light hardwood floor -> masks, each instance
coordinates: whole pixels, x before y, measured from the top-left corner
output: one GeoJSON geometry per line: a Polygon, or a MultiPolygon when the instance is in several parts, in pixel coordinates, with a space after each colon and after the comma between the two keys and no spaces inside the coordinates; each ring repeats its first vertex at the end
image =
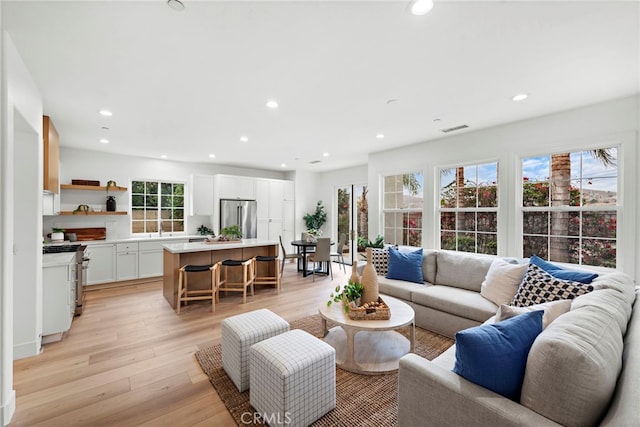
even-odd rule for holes
{"type": "Polygon", "coordinates": [[[88,292],[84,314],[74,319],[71,329],[60,342],[45,345],[42,355],[16,361],[14,365],[14,386],[17,396],[17,408],[10,426],[234,426],[233,422],[222,402],[195,360],[194,352],[220,342],[220,323],[225,317],[265,307],[289,321],[316,313],[320,304],[326,302],[331,291],[336,285],[345,283],[351,272],[344,274],[334,262],[334,280],[324,276],[303,278],[296,270],[295,264],[286,263],[280,296],[270,287],[256,287],[256,294],[243,305],[241,293],[222,295],[214,313],[209,312],[209,304],[204,302],[190,303],[178,316],[162,296],[162,285],[160,281],[88,292]]]}

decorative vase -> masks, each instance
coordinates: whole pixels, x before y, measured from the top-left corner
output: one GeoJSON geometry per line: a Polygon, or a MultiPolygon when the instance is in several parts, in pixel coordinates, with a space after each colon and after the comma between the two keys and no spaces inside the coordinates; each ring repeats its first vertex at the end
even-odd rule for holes
{"type": "Polygon", "coordinates": [[[116,210],[116,201],[114,197],[115,196],[107,196],[106,205],[106,211],[111,212],[115,212],[116,210]]]}
{"type": "Polygon", "coordinates": [[[358,276],[357,267],[357,261],[354,261],[352,265],[352,272],[351,276],[349,280],[355,283],[361,283],[360,281],[360,277],[358,276]]]}
{"type": "Polygon", "coordinates": [[[361,282],[363,286],[362,301],[366,303],[378,301],[379,294],[377,274],[372,262],[372,250],[369,246],[367,249],[366,247],[367,263],[362,271],[361,282]]]}

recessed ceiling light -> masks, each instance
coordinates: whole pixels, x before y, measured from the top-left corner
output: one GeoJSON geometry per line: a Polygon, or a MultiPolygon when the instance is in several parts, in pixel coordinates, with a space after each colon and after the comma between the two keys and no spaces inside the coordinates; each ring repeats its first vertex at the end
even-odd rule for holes
{"type": "Polygon", "coordinates": [[[433,0],[413,0],[410,4],[410,10],[413,15],[424,15],[430,12],[434,6],[433,0]]]}
{"type": "Polygon", "coordinates": [[[328,152],[324,152],[323,155],[324,157],[328,157],[329,155],[329,153],[328,152]]]}
{"type": "Polygon", "coordinates": [[[376,136],[377,139],[383,139],[385,137],[384,134],[380,133],[379,132],[376,136]]]}
{"type": "Polygon", "coordinates": [[[285,168],[287,165],[284,163],[282,163],[281,166],[283,168],[285,168]]]}
{"type": "Polygon", "coordinates": [[[216,157],[215,154],[209,154],[209,158],[215,158],[216,157]]]}
{"type": "Polygon", "coordinates": [[[278,104],[277,101],[273,100],[269,100],[268,102],[267,100],[266,106],[271,109],[276,109],[278,108],[278,104]]]}
{"type": "Polygon", "coordinates": [[[166,159],[168,156],[166,154],[162,154],[160,157],[164,159],[166,159]]]}
{"type": "Polygon", "coordinates": [[[167,3],[170,8],[177,11],[181,11],[184,10],[185,7],[183,3],[179,0],[168,0],[167,3]]]}
{"type": "Polygon", "coordinates": [[[103,138],[99,140],[99,142],[105,144],[109,143],[109,140],[104,138],[103,138]]]}
{"type": "Polygon", "coordinates": [[[99,109],[99,114],[100,114],[107,117],[110,117],[114,114],[111,111],[104,109],[100,110],[99,109]]]}
{"type": "Polygon", "coordinates": [[[249,138],[246,136],[241,136],[240,139],[241,142],[248,142],[249,138]]]}
{"type": "Polygon", "coordinates": [[[520,101],[524,100],[528,98],[528,94],[524,93],[520,94],[518,94],[512,97],[512,100],[515,101],[520,101]]]}

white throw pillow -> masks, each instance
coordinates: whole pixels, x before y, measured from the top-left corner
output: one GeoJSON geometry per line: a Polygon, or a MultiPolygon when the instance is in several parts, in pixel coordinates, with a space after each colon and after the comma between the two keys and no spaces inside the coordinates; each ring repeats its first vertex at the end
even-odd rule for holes
{"type": "Polygon", "coordinates": [[[547,327],[551,322],[561,315],[569,311],[570,312],[572,300],[568,299],[564,300],[557,300],[525,307],[517,307],[504,304],[500,305],[495,317],[495,323],[531,311],[544,310],[543,319],[543,329],[547,327]]]}
{"type": "Polygon", "coordinates": [[[497,305],[508,304],[512,301],[521,283],[528,266],[527,264],[512,264],[500,258],[495,258],[492,263],[481,286],[481,295],[487,299],[493,302],[497,305]]]}

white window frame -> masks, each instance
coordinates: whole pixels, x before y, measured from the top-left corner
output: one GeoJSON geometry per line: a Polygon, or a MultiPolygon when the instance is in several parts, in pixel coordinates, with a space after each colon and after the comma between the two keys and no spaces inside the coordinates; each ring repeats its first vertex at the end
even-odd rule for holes
{"type": "MultiPolygon", "coordinates": [[[[183,231],[174,231],[172,226],[171,230],[162,229],[162,233],[171,236],[178,236],[187,235],[187,217],[187,205],[188,201],[187,192],[189,189],[188,185],[186,181],[165,179],[143,178],[139,178],[135,179],[132,179],[130,185],[130,213],[129,229],[132,236],[148,235],[160,235],[160,227],[162,223],[161,188],[162,184],[178,184],[183,185],[183,204],[182,208],[183,212],[183,216],[182,220],[183,224],[183,231]],[[134,206],[133,201],[134,194],[133,185],[134,182],[153,182],[158,184],[158,192],[155,197],[158,197],[158,207],[157,230],[151,231],[146,231],[146,225],[144,232],[133,232],[133,222],[147,222],[145,221],[134,220],[133,215],[133,209],[139,206],[134,206]]],[[[164,220],[174,222],[174,219],[164,220]]]]}
{"type": "MultiPolygon", "coordinates": [[[[424,238],[424,197],[425,185],[424,180],[425,176],[423,170],[419,168],[410,172],[397,172],[381,175],[381,209],[382,217],[380,222],[381,226],[381,233],[385,238],[385,243],[390,244],[396,244],[396,242],[389,241],[387,240],[386,229],[388,228],[386,224],[386,213],[400,214],[405,215],[403,214],[419,213],[421,218],[419,230],[420,230],[420,241],[419,246],[422,246],[422,242],[424,238]],[[405,209],[401,208],[385,208],[385,196],[388,192],[386,190],[386,177],[392,177],[403,176],[410,174],[420,174],[422,177],[421,187],[423,200],[423,206],[416,208],[409,208],[405,209]]],[[[397,230],[399,227],[392,227],[397,230]]],[[[403,243],[399,243],[400,246],[403,243]]]]}
{"type": "MultiPolygon", "coordinates": [[[[622,202],[624,198],[624,186],[623,167],[624,159],[623,154],[624,150],[622,141],[615,142],[605,142],[580,145],[573,145],[564,149],[557,149],[552,151],[533,153],[520,156],[518,160],[518,180],[516,201],[518,208],[517,220],[519,224],[519,245],[518,252],[519,256],[524,256],[524,212],[531,212],[573,212],[583,213],[588,212],[601,212],[616,211],[616,264],[615,269],[620,269],[622,260],[621,247],[621,242],[625,240],[622,226],[625,208],[622,202]],[[599,206],[595,205],[527,207],[523,206],[523,197],[522,192],[524,180],[523,161],[528,158],[542,156],[551,156],[564,153],[570,154],[606,148],[609,147],[617,147],[617,186],[616,205],[599,206]]],[[[602,269],[609,270],[613,268],[583,264],[581,256],[578,263],[564,263],[569,266],[578,266],[593,269],[602,269]]],[[[582,239],[589,239],[600,240],[596,238],[582,235],[582,223],[579,234],[575,236],[556,236],[579,240],[582,246],[582,239]]],[[[582,176],[578,178],[571,178],[571,180],[585,178],[582,176]]],[[[547,234],[548,239],[553,235],[547,234]]],[[[549,246],[546,253],[549,254],[549,246]]],[[[607,238],[602,240],[612,240],[607,238]]]]}
{"type": "MultiPolygon", "coordinates": [[[[479,234],[494,235],[496,240],[496,255],[500,253],[500,197],[501,190],[500,183],[500,160],[489,160],[487,161],[482,161],[463,163],[456,166],[444,166],[436,168],[438,175],[438,185],[436,195],[437,200],[436,205],[436,218],[438,234],[437,237],[437,247],[441,250],[442,236],[442,232],[449,232],[469,234],[470,233],[475,235],[475,251],[470,253],[478,253],[478,247],[477,243],[479,234]],[[444,170],[471,167],[477,167],[492,164],[496,164],[496,179],[495,183],[496,189],[496,206],[492,207],[478,207],[478,197],[476,196],[476,207],[465,207],[445,208],[441,206],[442,172],[444,170]],[[478,231],[476,222],[476,231],[463,230],[459,230],[457,217],[459,213],[469,213],[472,212],[476,214],[485,212],[488,213],[495,213],[496,217],[496,232],[478,231]],[[450,212],[455,214],[456,218],[456,225],[455,230],[443,230],[441,218],[443,212],[450,212]]],[[[459,251],[456,238],[456,248],[447,250],[459,251]]],[[[476,183],[478,177],[476,168],[476,183]]],[[[480,187],[476,185],[476,192],[480,187]]]]}

